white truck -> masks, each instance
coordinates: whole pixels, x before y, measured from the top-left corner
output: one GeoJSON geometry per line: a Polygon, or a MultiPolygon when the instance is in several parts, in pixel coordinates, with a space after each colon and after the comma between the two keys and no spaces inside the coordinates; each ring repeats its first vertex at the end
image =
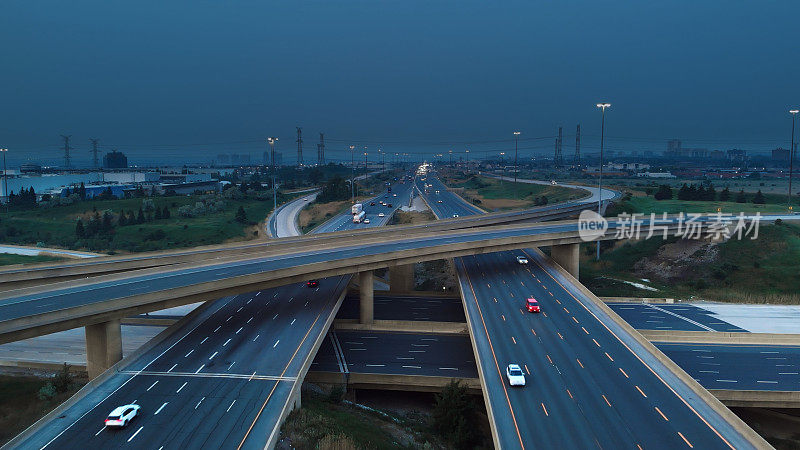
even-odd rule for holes
{"type": "Polygon", "coordinates": [[[363,206],[361,203],[357,203],[351,206],[351,214],[356,215],[357,215],[363,212],[363,206]]]}
{"type": "Polygon", "coordinates": [[[360,211],[358,214],[354,214],[353,217],[353,223],[359,223],[363,222],[366,216],[366,214],[364,211],[360,211]]]}

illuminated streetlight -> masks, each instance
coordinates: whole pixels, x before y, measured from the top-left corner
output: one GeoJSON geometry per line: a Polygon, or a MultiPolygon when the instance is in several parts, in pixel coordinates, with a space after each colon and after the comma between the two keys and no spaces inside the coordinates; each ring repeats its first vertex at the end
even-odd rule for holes
{"type": "MultiPolygon", "coordinates": [[[[602,180],[603,160],[604,138],[604,117],[605,109],[612,105],[609,103],[598,103],[596,106],[601,109],[601,138],[600,159],[600,163],[599,182],[598,186],[599,190],[598,195],[598,214],[602,214],[602,180]]],[[[600,241],[598,238],[597,245],[597,260],[601,259],[600,258],[600,241]]]]}
{"type": "Polygon", "coordinates": [[[4,194],[5,200],[6,212],[8,212],[8,203],[9,203],[7,183],[7,171],[6,158],[6,154],[9,150],[6,148],[0,148],[0,150],[3,154],[3,162],[4,170],[3,174],[4,188],[4,194]]]}
{"type": "Polygon", "coordinates": [[[277,209],[277,197],[276,176],[275,153],[274,146],[278,139],[277,137],[268,137],[267,139],[270,149],[271,158],[272,174],[273,204],[274,202],[273,210],[273,214],[277,209]]]}
{"type": "Polygon", "coordinates": [[[354,154],[354,150],[355,146],[354,145],[350,145],[349,147],[351,152],[351,166],[352,170],[351,181],[351,201],[354,205],[355,189],[354,187],[355,183],[355,171],[354,154]]]}
{"type": "Polygon", "coordinates": [[[789,209],[792,209],[791,201],[792,189],[793,165],[794,155],[794,144],[795,118],[797,114],[800,110],[793,109],[788,112],[792,115],[792,126],[791,145],[789,151],[790,172],[789,173],[789,188],[788,195],[789,209]]]}
{"type": "Polygon", "coordinates": [[[517,164],[518,158],[517,160],[518,154],[518,140],[520,133],[519,131],[514,131],[516,132],[513,132],[515,139],[515,154],[514,165],[515,169],[514,180],[515,185],[517,182],[517,174],[518,168],[517,164]]]}

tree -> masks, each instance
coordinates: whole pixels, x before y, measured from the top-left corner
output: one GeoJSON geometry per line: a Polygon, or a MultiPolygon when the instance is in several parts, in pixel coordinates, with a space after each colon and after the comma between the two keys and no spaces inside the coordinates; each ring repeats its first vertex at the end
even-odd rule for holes
{"type": "Polygon", "coordinates": [[[165,219],[169,219],[170,217],[170,212],[166,205],[163,207],[162,218],[165,219]]]}
{"type": "Polygon", "coordinates": [[[104,233],[109,233],[113,230],[112,215],[107,211],[105,211],[102,216],[101,231],[104,233]]]}
{"type": "Polygon", "coordinates": [[[677,199],[680,200],[688,200],[688,186],[685,182],[679,190],[677,195],[677,199]]]}
{"type": "Polygon", "coordinates": [[[144,213],[142,207],[140,207],[138,213],[136,221],[139,225],[140,224],[144,223],[146,219],[144,215],[144,213]]]}
{"type": "Polygon", "coordinates": [[[81,219],[78,219],[77,223],[76,224],[75,233],[77,237],[81,239],[85,237],[86,233],[85,234],[85,229],[83,223],[81,219]]]}
{"type": "Polygon", "coordinates": [[[753,203],[756,204],[765,204],[766,200],[761,190],[758,190],[753,199],[753,203]]]}
{"type": "Polygon", "coordinates": [[[436,431],[456,448],[472,448],[478,443],[479,437],[478,431],[480,426],[478,420],[475,403],[470,396],[467,387],[458,381],[453,380],[442,390],[441,394],[436,395],[435,405],[432,413],[433,427],[436,431]]]}
{"type": "Polygon", "coordinates": [[[81,200],[85,200],[86,198],[86,190],[84,182],[81,182],[81,183],[78,189],[78,193],[81,200]]]}
{"type": "Polygon", "coordinates": [[[134,210],[129,210],[126,222],[128,225],[132,225],[136,223],[137,223],[135,215],[133,211],[134,210]]]}
{"type": "Polygon", "coordinates": [[[244,210],[243,206],[240,205],[236,213],[235,218],[236,221],[243,224],[248,222],[245,210],[244,210]]]}
{"type": "Polygon", "coordinates": [[[745,203],[746,201],[746,197],[745,193],[743,189],[741,189],[737,195],[736,198],[736,202],[739,203],[745,203]]]}
{"type": "Polygon", "coordinates": [[[705,200],[710,201],[712,201],[716,200],[716,191],[712,183],[707,184],[705,200]]]}
{"type": "Polygon", "coordinates": [[[316,200],[319,203],[326,203],[334,201],[347,200],[351,195],[351,189],[348,183],[340,176],[336,176],[329,179],[323,186],[316,200]]]}
{"type": "Polygon", "coordinates": [[[728,186],[727,186],[720,192],[719,196],[719,200],[725,202],[729,201],[731,195],[728,186]]]}
{"type": "Polygon", "coordinates": [[[125,226],[127,223],[127,219],[124,210],[120,212],[118,219],[118,225],[121,226],[125,226]]]}
{"type": "Polygon", "coordinates": [[[672,188],[667,184],[662,184],[664,185],[660,185],[658,191],[654,195],[655,200],[669,200],[673,198],[672,188]]]}
{"type": "Polygon", "coordinates": [[[154,216],[155,220],[159,220],[162,219],[162,210],[156,206],[154,216]]]}

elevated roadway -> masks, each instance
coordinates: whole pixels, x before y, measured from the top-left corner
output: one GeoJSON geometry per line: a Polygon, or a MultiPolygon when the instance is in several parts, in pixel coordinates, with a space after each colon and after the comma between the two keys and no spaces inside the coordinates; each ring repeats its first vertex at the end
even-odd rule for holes
{"type": "MultiPolygon", "coordinates": [[[[341,304],[350,276],[340,276],[320,280],[320,286],[309,288],[305,282],[228,297],[207,304],[175,325],[163,339],[120,363],[88,386],[74,398],[12,441],[13,448],[117,448],[130,445],[187,448],[261,448],[274,445],[283,419],[293,407],[300,404],[300,385],[341,304]],[[103,419],[114,407],[133,402],[142,406],[142,415],[125,430],[108,430],[103,427],[103,419]]],[[[384,225],[387,217],[375,221],[370,226],[384,225]]],[[[407,197],[409,188],[400,192],[407,197]]]]}
{"type": "MultiPolygon", "coordinates": [[[[496,446],[502,448],[546,447],[545,448],[750,448],[769,446],[764,441],[665,357],[578,284],[576,280],[538,252],[523,250],[531,264],[519,265],[514,257],[522,252],[502,252],[455,258],[465,307],[496,446]],[[508,363],[518,363],[526,372],[529,385],[524,388],[509,388],[503,371],[508,363]],[[528,296],[536,297],[544,310],[541,315],[529,314],[523,307],[528,296]]],[[[438,217],[473,214],[476,209],[440,189],[439,198],[433,200],[429,190],[425,198],[438,217]]]]}

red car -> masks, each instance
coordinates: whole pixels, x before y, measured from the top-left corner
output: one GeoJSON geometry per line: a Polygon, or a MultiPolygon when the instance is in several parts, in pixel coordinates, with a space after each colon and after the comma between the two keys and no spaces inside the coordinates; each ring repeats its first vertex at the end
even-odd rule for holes
{"type": "Polygon", "coordinates": [[[317,280],[310,280],[305,284],[310,288],[314,288],[319,286],[319,281],[317,280]]]}
{"type": "Polygon", "coordinates": [[[528,298],[526,302],[526,307],[529,312],[535,313],[539,313],[541,312],[540,307],[537,301],[533,298],[528,298]]]}

